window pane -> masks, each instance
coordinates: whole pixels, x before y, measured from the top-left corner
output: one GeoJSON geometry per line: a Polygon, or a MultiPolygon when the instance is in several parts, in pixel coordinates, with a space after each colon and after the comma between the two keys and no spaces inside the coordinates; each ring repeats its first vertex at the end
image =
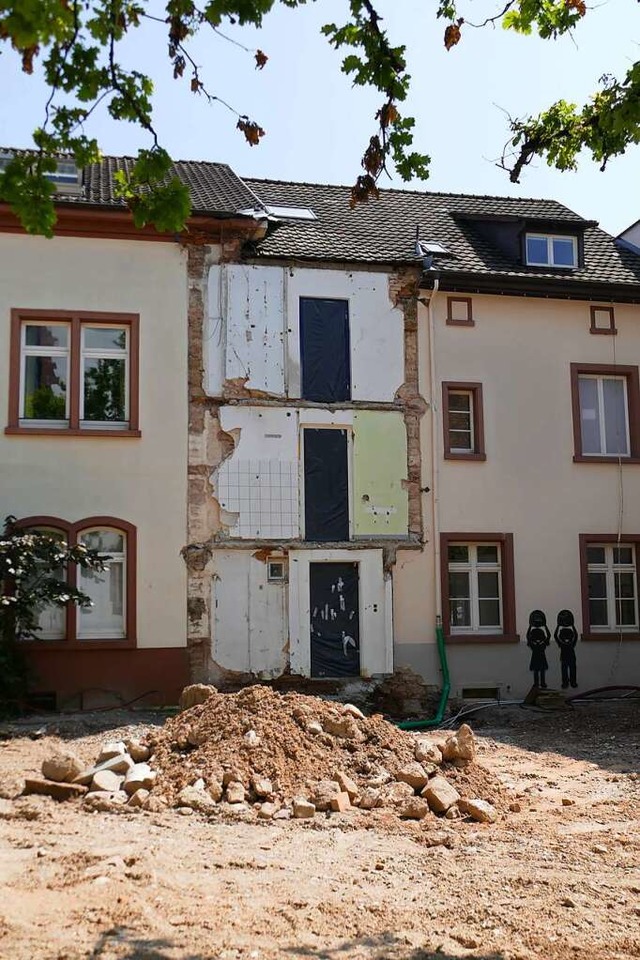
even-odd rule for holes
{"type": "Polygon", "coordinates": [[[635,598],[635,575],[631,572],[614,573],[616,598],[631,599],[635,598]]]}
{"type": "Polygon", "coordinates": [[[465,599],[450,599],[450,623],[451,627],[471,627],[470,606],[470,601],[465,599]]]}
{"type": "Polygon", "coordinates": [[[82,570],[79,577],[79,588],[92,599],[92,607],[78,610],[78,636],[96,638],[120,638],[125,636],[124,625],[124,565],[122,561],[111,561],[107,570],[101,573],[82,570]]]}
{"type": "Polygon", "coordinates": [[[608,626],[607,611],[607,604],[606,600],[589,600],[589,618],[591,627],[598,626],[608,626]]]}
{"type": "Polygon", "coordinates": [[[31,325],[27,324],[25,332],[25,342],[27,346],[61,347],[65,349],[68,345],[68,331],[69,329],[67,325],[31,325]]]}
{"type": "Polygon", "coordinates": [[[467,563],[469,559],[468,552],[468,546],[463,544],[450,544],[448,548],[448,559],[450,563],[467,563]]]}
{"type": "Polygon", "coordinates": [[[126,364],[124,359],[84,359],[84,408],[81,415],[81,419],[89,421],[125,421],[125,382],[126,364]]]}
{"type": "Polygon", "coordinates": [[[469,393],[460,393],[449,391],[449,411],[464,411],[469,412],[471,407],[471,397],[469,393]]]}
{"type": "Polygon", "coordinates": [[[624,383],[621,379],[604,378],[602,382],[606,440],[606,453],[628,455],[628,446],[626,420],[624,383]]]}
{"type": "Polygon", "coordinates": [[[633,547],[613,547],[613,560],[614,564],[620,564],[629,565],[633,564],[633,547]]]}
{"type": "Polygon", "coordinates": [[[606,598],[607,594],[606,583],[606,572],[590,572],[588,575],[588,595],[590,599],[592,598],[596,599],[606,598]]]}
{"type": "Polygon", "coordinates": [[[527,262],[537,264],[548,264],[548,252],[547,239],[543,237],[536,237],[528,236],[526,241],[527,255],[527,262]]]}
{"type": "Polygon", "coordinates": [[[553,254],[553,264],[561,266],[575,266],[575,253],[573,240],[568,238],[564,239],[555,238],[552,242],[553,254]]]}
{"type": "Polygon", "coordinates": [[[94,327],[83,325],[83,341],[85,349],[92,350],[126,350],[127,344],[127,336],[126,329],[106,327],[102,326],[94,327]]]}
{"type": "Polygon", "coordinates": [[[449,425],[452,430],[457,430],[470,431],[471,421],[469,412],[464,412],[450,411],[449,416],[449,425]]]}
{"type": "Polygon", "coordinates": [[[469,585],[469,574],[466,572],[449,572],[449,594],[450,598],[469,598],[470,594],[469,585]]]}
{"type": "Polygon", "coordinates": [[[635,605],[635,600],[631,599],[625,599],[621,600],[617,600],[615,605],[616,611],[616,626],[632,626],[636,625],[635,605]]]}
{"type": "Polygon", "coordinates": [[[596,378],[579,377],[579,395],[581,422],[582,454],[598,454],[602,452],[598,411],[598,403],[597,382],[596,378]]]}
{"type": "Polygon", "coordinates": [[[124,552],[124,538],[122,534],[116,531],[104,530],[93,530],[85,532],[81,536],[81,541],[83,545],[90,549],[97,550],[101,553],[112,555],[113,554],[120,554],[124,552]]]}
{"type": "Polygon", "coordinates": [[[478,572],[478,596],[482,599],[499,598],[498,572],[485,572],[478,572]]]}
{"type": "MultiPolygon", "coordinates": [[[[66,635],[66,609],[50,604],[44,604],[39,607],[38,622],[40,628],[37,632],[37,637],[41,639],[64,639],[66,635]]],[[[39,534],[50,538],[64,545],[66,536],[59,530],[47,528],[37,528],[28,530],[29,533],[39,534]]],[[[47,575],[61,582],[65,582],[66,578],[65,566],[61,566],[48,570],[47,575]]]]}
{"type": "Polygon", "coordinates": [[[23,417],[27,419],[52,420],[65,420],[66,414],[67,357],[48,357],[26,356],[25,361],[25,372],[23,417]]]}
{"type": "Polygon", "coordinates": [[[595,546],[587,546],[587,560],[589,564],[605,564],[605,547],[595,546]]]}
{"type": "Polygon", "coordinates": [[[479,602],[479,627],[500,627],[500,605],[499,600],[480,599],[479,602]]]}
{"type": "Polygon", "coordinates": [[[472,447],[471,438],[471,433],[469,430],[465,431],[459,430],[451,430],[449,433],[449,446],[451,450],[458,450],[471,451],[472,447]]]}
{"type": "Polygon", "coordinates": [[[477,562],[480,564],[498,564],[498,545],[478,545],[477,550],[477,562]]]}

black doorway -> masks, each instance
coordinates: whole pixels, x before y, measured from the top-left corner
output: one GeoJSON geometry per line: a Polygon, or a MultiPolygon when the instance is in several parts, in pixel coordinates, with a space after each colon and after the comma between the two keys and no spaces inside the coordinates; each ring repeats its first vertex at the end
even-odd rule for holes
{"type": "Polygon", "coordinates": [[[347,677],[360,675],[359,622],[359,580],[357,563],[310,563],[311,677],[347,677]]]}

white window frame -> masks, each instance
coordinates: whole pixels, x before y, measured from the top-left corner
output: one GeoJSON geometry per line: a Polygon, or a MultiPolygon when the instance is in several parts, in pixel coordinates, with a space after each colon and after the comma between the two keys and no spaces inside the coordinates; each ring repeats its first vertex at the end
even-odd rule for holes
{"type": "Polygon", "coordinates": [[[580,440],[582,456],[587,457],[615,457],[628,458],[631,454],[631,441],[629,423],[629,402],[627,377],[604,374],[598,374],[578,373],[578,400],[580,419],[580,440]],[[610,453],[606,451],[606,432],[603,385],[604,380],[623,381],[623,391],[625,423],[626,453],[610,453]],[[580,381],[585,379],[595,380],[597,384],[597,400],[598,406],[597,413],[600,437],[600,450],[596,452],[587,452],[584,448],[582,427],[583,423],[583,410],[580,398],[580,381]]]}
{"type": "Polygon", "coordinates": [[[446,426],[449,442],[449,452],[455,454],[465,454],[474,453],[476,449],[475,424],[475,399],[473,390],[450,388],[448,392],[449,400],[449,407],[448,411],[449,421],[446,426]],[[450,398],[456,395],[463,395],[469,398],[470,438],[470,447],[455,447],[450,444],[451,432],[450,422],[451,414],[459,411],[452,411],[450,403],[450,398]]]}
{"type": "MultiPolygon", "coordinates": [[[[448,547],[461,546],[468,548],[468,562],[452,562],[447,555],[447,575],[451,573],[464,572],[469,574],[470,625],[457,625],[449,624],[449,629],[452,636],[459,634],[465,635],[470,633],[494,635],[504,633],[504,609],[502,575],[502,568],[503,556],[501,543],[492,541],[462,542],[450,541],[448,547]],[[499,624],[480,626],[478,572],[497,572],[499,611],[499,624]],[[497,549],[497,563],[479,563],[477,557],[477,547],[493,547],[497,549]]],[[[449,590],[449,606],[454,602],[449,590]]]]}
{"type": "Polygon", "coordinates": [[[68,427],[70,416],[71,345],[71,322],[64,320],[30,320],[24,319],[20,326],[20,370],[19,425],[37,428],[41,427],[53,429],[68,427]],[[59,420],[41,420],[25,417],[26,360],[28,356],[41,357],[65,357],[67,361],[67,378],[65,398],[65,419],[59,420]],[[67,347],[27,345],[26,340],[26,333],[27,327],[52,327],[54,326],[65,327],[67,331],[67,347]]]}
{"type": "Polygon", "coordinates": [[[79,363],[79,420],[80,428],[88,431],[110,429],[121,429],[125,430],[129,428],[130,380],[130,326],[116,323],[110,324],[103,323],[95,324],[88,320],[81,322],[80,329],[81,341],[79,363]],[[119,421],[108,420],[100,421],[83,419],[85,386],[84,379],[84,359],[98,360],[105,359],[125,360],[125,402],[124,419],[119,421]],[[85,346],[85,332],[87,328],[119,330],[125,333],[126,344],[124,349],[89,348],[85,346]]]}
{"type": "MultiPolygon", "coordinates": [[[[589,573],[606,573],[606,583],[607,625],[591,624],[591,611],[589,606],[590,633],[609,632],[617,633],[624,632],[637,632],[640,626],[638,602],[638,587],[636,553],[635,544],[627,542],[606,544],[595,542],[591,543],[587,542],[587,551],[591,548],[602,548],[605,552],[605,562],[601,564],[587,561],[587,585],[589,573]],[[632,573],[634,584],[634,614],[635,620],[633,624],[619,625],[617,621],[615,586],[615,573],[632,573]],[[614,563],[614,551],[620,549],[630,549],[632,554],[632,564],[614,563]]],[[[590,606],[591,599],[588,594],[587,586],[587,602],[590,606]]],[[[601,600],[606,598],[592,598],[601,600]]]]}
{"type": "MultiPolygon", "coordinates": [[[[127,614],[128,606],[127,585],[128,537],[126,531],[117,527],[105,526],[95,526],[80,529],[77,536],[78,544],[83,544],[86,536],[93,532],[112,532],[122,537],[123,543],[123,551],[119,553],[111,552],[99,555],[111,557],[106,566],[105,572],[108,576],[111,564],[120,564],[122,569],[122,630],[118,631],[112,630],[98,631],[94,628],[88,629],[82,627],[82,609],[78,607],[76,627],[76,640],[83,641],[122,640],[127,638],[127,614]]],[[[78,567],[78,584],[81,590],[81,569],[78,567]]],[[[98,572],[97,577],[102,576],[98,572]]]]}
{"type": "Polygon", "coordinates": [[[575,269],[578,265],[578,251],[577,238],[573,236],[554,234],[531,233],[527,232],[525,236],[525,257],[527,265],[538,266],[553,267],[559,269],[575,269]],[[573,263],[569,265],[556,263],[553,254],[553,240],[571,241],[573,250],[573,263]],[[528,243],[529,239],[545,240],[547,245],[547,257],[546,261],[538,261],[530,259],[529,254],[528,243]]]}

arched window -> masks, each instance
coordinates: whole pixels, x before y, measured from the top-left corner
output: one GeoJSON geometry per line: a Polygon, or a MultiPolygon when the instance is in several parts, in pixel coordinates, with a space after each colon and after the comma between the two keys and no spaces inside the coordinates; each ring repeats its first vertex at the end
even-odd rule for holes
{"type": "Polygon", "coordinates": [[[19,521],[18,526],[23,529],[46,534],[66,541],[72,546],[81,544],[107,558],[105,570],[100,573],[81,569],[77,564],[70,564],[67,569],[61,568],[58,575],[71,586],[76,587],[90,597],[93,606],[86,608],[45,606],[41,612],[38,639],[52,643],[83,645],[105,642],[135,645],[136,635],[136,527],[115,517],[98,516],[71,523],[56,517],[34,516],[19,521]]]}

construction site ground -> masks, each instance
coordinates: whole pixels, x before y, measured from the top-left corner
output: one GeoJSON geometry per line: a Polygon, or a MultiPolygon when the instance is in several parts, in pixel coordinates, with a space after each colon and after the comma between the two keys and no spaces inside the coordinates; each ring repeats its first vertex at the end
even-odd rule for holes
{"type": "MultiPolygon", "coordinates": [[[[167,812],[87,813],[78,802],[59,803],[44,796],[0,800],[0,957],[15,960],[270,960],[274,958],[418,960],[469,957],[484,960],[623,960],[640,956],[640,706],[631,702],[588,705],[551,713],[515,707],[491,708],[469,718],[478,739],[478,761],[498,776],[520,807],[491,825],[431,818],[417,823],[374,817],[368,830],[352,813],[316,816],[313,821],[246,822],[167,812]]],[[[164,720],[163,715],[117,712],[31,719],[28,724],[4,725],[0,742],[0,792],[5,799],[15,793],[21,777],[38,772],[42,760],[63,743],[90,762],[104,740],[140,734],[164,720]]]]}

